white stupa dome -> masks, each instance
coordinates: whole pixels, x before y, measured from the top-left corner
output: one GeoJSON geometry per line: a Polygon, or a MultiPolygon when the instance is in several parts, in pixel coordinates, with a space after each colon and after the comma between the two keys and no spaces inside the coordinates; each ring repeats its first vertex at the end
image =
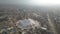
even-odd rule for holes
{"type": "Polygon", "coordinates": [[[40,26],[39,22],[32,19],[23,19],[25,20],[21,20],[17,21],[16,25],[18,28],[27,29],[31,28],[32,26],[32,28],[36,27],[40,27],[40,26]]]}

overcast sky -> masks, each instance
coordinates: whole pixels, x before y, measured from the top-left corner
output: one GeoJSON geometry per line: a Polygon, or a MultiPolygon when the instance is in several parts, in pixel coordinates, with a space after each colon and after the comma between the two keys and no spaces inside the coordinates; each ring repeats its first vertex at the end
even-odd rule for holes
{"type": "Polygon", "coordinates": [[[36,5],[49,5],[60,4],[60,0],[0,0],[0,4],[25,4],[36,5]]]}
{"type": "Polygon", "coordinates": [[[28,0],[0,0],[0,4],[23,4],[27,3],[28,0]]]}

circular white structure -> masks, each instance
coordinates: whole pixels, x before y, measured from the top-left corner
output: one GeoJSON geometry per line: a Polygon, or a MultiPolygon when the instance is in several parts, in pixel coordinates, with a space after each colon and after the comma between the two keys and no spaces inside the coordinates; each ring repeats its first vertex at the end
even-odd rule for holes
{"type": "Polygon", "coordinates": [[[23,19],[25,20],[21,20],[17,21],[16,26],[19,28],[23,29],[27,29],[31,28],[40,27],[40,26],[39,22],[32,19],[23,19]]]}

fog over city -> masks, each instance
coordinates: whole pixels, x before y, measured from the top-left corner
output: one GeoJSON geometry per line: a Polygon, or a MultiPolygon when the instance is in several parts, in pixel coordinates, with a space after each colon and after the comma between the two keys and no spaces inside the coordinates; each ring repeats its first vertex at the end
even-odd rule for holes
{"type": "Polygon", "coordinates": [[[59,5],[60,4],[60,0],[0,0],[0,4],[20,4],[18,5],[22,4],[33,5],[59,5]]]}
{"type": "Polygon", "coordinates": [[[0,34],[60,34],[60,0],[0,0],[0,34]]]}

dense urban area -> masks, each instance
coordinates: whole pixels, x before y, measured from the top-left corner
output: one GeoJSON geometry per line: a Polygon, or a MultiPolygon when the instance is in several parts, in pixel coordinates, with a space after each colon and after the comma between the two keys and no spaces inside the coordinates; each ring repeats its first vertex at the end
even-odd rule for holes
{"type": "MultiPolygon", "coordinates": [[[[27,7],[21,8],[20,7],[16,7],[16,8],[15,7],[0,7],[0,34],[60,34],[60,7],[28,7],[28,6],[27,7]],[[25,18],[28,21],[30,20],[30,21],[37,22],[34,25],[27,26],[26,28],[23,27],[22,26],[21,24],[19,24],[20,23],[20,19],[21,21],[24,21],[25,18]],[[37,24],[39,24],[38,26],[37,24]],[[19,22],[17,23],[17,22],[19,22]],[[21,26],[20,25],[21,25],[21,26]],[[22,28],[21,27],[22,27],[22,28]]],[[[23,26],[27,25],[28,23],[23,26]]]]}

